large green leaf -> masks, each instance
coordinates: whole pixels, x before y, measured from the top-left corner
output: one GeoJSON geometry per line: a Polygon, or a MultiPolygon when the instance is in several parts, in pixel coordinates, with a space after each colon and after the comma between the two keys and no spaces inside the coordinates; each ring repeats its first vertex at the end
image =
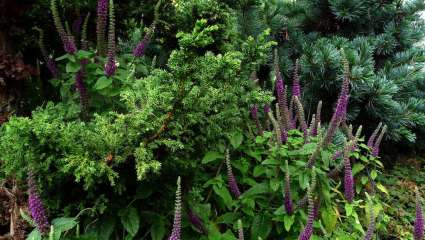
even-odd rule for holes
{"type": "Polygon", "coordinates": [[[99,78],[96,83],[94,87],[95,87],[95,89],[99,90],[104,89],[110,86],[111,84],[112,86],[112,78],[104,76],[103,76],[99,78]]]}
{"type": "Polygon", "coordinates": [[[230,142],[233,147],[233,148],[237,149],[241,144],[243,140],[243,134],[241,132],[237,131],[233,133],[230,138],[230,142]]]}
{"type": "Polygon", "coordinates": [[[39,231],[37,231],[39,230],[35,228],[27,237],[26,240],[42,240],[42,237],[39,231]]]}
{"type": "Polygon", "coordinates": [[[166,232],[164,220],[162,218],[158,217],[159,218],[154,219],[151,228],[151,236],[152,240],[160,240],[164,239],[166,232]]]}
{"type": "Polygon", "coordinates": [[[227,187],[224,186],[220,187],[219,187],[215,185],[213,187],[214,192],[218,195],[220,196],[224,203],[228,208],[230,208],[232,204],[232,198],[229,191],[228,191],[227,187]]]}
{"type": "Polygon", "coordinates": [[[270,233],[272,229],[272,223],[270,218],[265,214],[259,214],[254,217],[251,229],[251,238],[252,240],[256,240],[260,237],[264,239],[268,239],[267,238],[270,233]]]}
{"type": "Polygon", "coordinates": [[[136,208],[132,207],[129,207],[122,212],[120,213],[121,217],[121,222],[126,230],[131,236],[135,236],[137,233],[139,229],[140,224],[140,220],[139,215],[136,208]]]}
{"type": "Polygon", "coordinates": [[[202,160],[202,164],[205,164],[215,161],[219,159],[223,159],[224,156],[221,153],[213,151],[208,151],[210,152],[207,152],[202,160]]]}

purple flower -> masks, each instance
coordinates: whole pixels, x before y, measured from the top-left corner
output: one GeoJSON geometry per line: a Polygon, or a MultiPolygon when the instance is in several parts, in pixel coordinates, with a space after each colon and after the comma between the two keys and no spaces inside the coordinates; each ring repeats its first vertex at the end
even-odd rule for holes
{"type": "Polygon", "coordinates": [[[198,215],[190,208],[188,210],[188,214],[189,220],[193,226],[197,229],[203,234],[207,234],[207,231],[202,221],[198,215]]]}
{"type": "Polygon", "coordinates": [[[282,123],[282,117],[281,113],[279,109],[279,104],[276,104],[276,112],[277,122],[280,124],[276,124],[275,128],[276,128],[277,135],[278,139],[277,139],[279,144],[285,143],[287,140],[288,134],[284,127],[282,123]]]}
{"type": "Polygon", "coordinates": [[[423,211],[421,203],[421,199],[420,194],[417,188],[415,189],[416,195],[416,214],[414,226],[414,230],[413,234],[414,236],[414,240],[423,240],[424,238],[424,222],[423,211]]]}
{"type": "Polygon", "coordinates": [[[30,172],[27,180],[29,189],[28,190],[29,197],[28,202],[28,206],[32,217],[38,229],[42,234],[46,234],[48,231],[50,227],[44,206],[38,194],[37,185],[32,172],[30,172]]]}
{"type": "Polygon", "coordinates": [[[352,202],[354,198],[354,182],[352,172],[350,159],[349,154],[349,148],[351,145],[347,144],[346,148],[344,151],[344,187],[345,197],[348,202],[352,202]]]}
{"type": "Polygon", "coordinates": [[[83,81],[84,81],[85,74],[84,69],[84,65],[85,64],[81,63],[81,67],[79,71],[76,73],[75,80],[75,84],[76,88],[79,93],[80,97],[80,103],[83,115],[86,116],[88,112],[88,97],[89,99],[88,93],[83,81]]]}
{"type": "Polygon", "coordinates": [[[251,116],[255,123],[258,131],[258,135],[263,135],[263,130],[261,124],[259,120],[258,113],[258,107],[255,105],[254,104],[251,108],[250,113],[251,111],[251,116]]]}
{"type": "Polygon", "coordinates": [[[105,38],[106,26],[108,10],[108,0],[98,0],[97,11],[97,21],[96,25],[97,39],[97,48],[99,52],[100,56],[105,54],[105,38]]]}
{"type": "Polygon", "coordinates": [[[372,156],[377,157],[379,154],[380,148],[380,144],[385,133],[387,129],[387,127],[385,124],[382,128],[381,132],[374,144],[372,150],[372,156]]]}
{"type": "Polygon", "coordinates": [[[320,125],[321,119],[321,115],[322,101],[319,101],[316,112],[314,122],[313,127],[311,131],[311,136],[317,136],[318,132],[318,129],[320,125]]]}
{"type": "Polygon", "coordinates": [[[308,204],[309,202],[308,208],[308,212],[307,223],[304,229],[300,234],[298,239],[301,240],[310,240],[311,237],[313,233],[313,225],[315,216],[314,215],[314,203],[312,193],[312,189],[309,187],[307,195],[308,195],[308,204]]]}
{"type": "Polygon", "coordinates": [[[175,201],[175,209],[173,227],[172,232],[168,240],[180,240],[181,238],[181,211],[182,207],[181,196],[181,181],[180,177],[178,177],[177,184],[176,196],[175,201]]]}
{"type": "Polygon", "coordinates": [[[115,73],[116,69],[116,64],[115,60],[116,56],[115,41],[115,26],[114,7],[113,0],[110,0],[109,5],[109,23],[108,42],[108,46],[107,61],[105,67],[105,75],[109,77],[115,73]]]}
{"type": "Polygon", "coordinates": [[[364,240],[372,240],[374,234],[375,228],[375,219],[373,205],[370,212],[370,219],[366,234],[364,240]]]}
{"type": "Polygon", "coordinates": [[[47,59],[46,63],[47,67],[54,78],[58,78],[59,76],[59,71],[53,58],[51,57],[47,57],[47,59]]]}
{"type": "Polygon", "coordinates": [[[63,40],[64,50],[69,54],[74,54],[77,50],[74,39],[72,36],[64,36],[62,42],[63,40]]]}
{"type": "Polygon", "coordinates": [[[146,47],[147,47],[151,39],[151,33],[148,31],[145,35],[141,42],[139,43],[133,51],[133,55],[136,57],[140,57],[145,54],[146,47]]]}
{"type": "Polygon", "coordinates": [[[301,90],[300,81],[298,73],[299,69],[299,62],[297,58],[294,70],[294,74],[292,90],[292,94],[293,96],[297,96],[300,100],[301,98],[301,90]]]}
{"type": "Polygon", "coordinates": [[[285,162],[286,166],[285,178],[284,191],[284,203],[285,209],[287,214],[292,215],[293,213],[293,204],[291,196],[290,185],[290,177],[289,172],[288,161],[285,162]]]}
{"type": "Polygon", "coordinates": [[[381,128],[382,124],[382,122],[380,122],[377,127],[372,134],[369,139],[367,143],[367,146],[371,149],[372,149],[375,141],[375,139],[377,136],[381,128]]]}
{"type": "Polygon", "coordinates": [[[305,120],[304,111],[302,104],[297,96],[296,97],[295,95],[294,100],[297,110],[297,116],[301,126],[301,130],[303,131],[304,137],[304,141],[307,142],[308,140],[308,129],[307,124],[305,120]]]}
{"type": "Polygon", "coordinates": [[[65,30],[62,24],[57,7],[56,2],[56,0],[52,0],[51,3],[51,9],[55,26],[59,34],[62,41],[63,45],[65,51],[70,54],[74,54],[76,51],[76,47],[75,42],[73,36],[69,35],[65,30]]]}
{"type": "Polygon", "coordinates": [[[289,111],[287,103],[286,89],[282,78],[279,70],[276,70],[276,93],[277,93],[279,109],[281,114],[282,120],[282,122],[280,123],[285,130],[288,130],[290,127],[291,120],[289,116],[289,111]]]}
{"type": "Polygon", "coordinates": [[[269,104],[265,104],[264,107],[264,113],[267,115],[270,111],[270,105],[269,104]]]}
{"type": "Polygon", "coordinates": [[[238,220],[238,240],[244,240],[244,235],[242,221],[240,220],[238,220]]]}
{"type": "Polygon", "coordinates": [[[237,183],[232,171],[232,167],[230,161],[230,155],[229,150],[226,150],[226,165],[227,169],[228,185],[230,189],[230,191],[233,195],[234,197],[239,198],[241,194],[237,183]]]}

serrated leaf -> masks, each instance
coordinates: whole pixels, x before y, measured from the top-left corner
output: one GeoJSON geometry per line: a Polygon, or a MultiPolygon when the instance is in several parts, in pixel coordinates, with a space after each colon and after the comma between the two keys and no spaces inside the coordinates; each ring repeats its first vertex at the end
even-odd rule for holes
{"type": "Polygon", "coordinates": [[[381,184],[382,183],[377,183],[376,185],[378,189],[382,192],[383,192],[388,195],[389,195],[389,193],[386,187],[381,184]]]}
{"type": "Polygon", "coordinates": [[[208,152],[207,152],[202,160],[202,164],[206,164],[217,160],[222,159],[224,158],[223,154],[220,153],[215,151],[210,151],[208,152]]]}
{"type": "Polygon", "coordinates": [[[289,216],[291,215],[285,215],[284,218],[284,226],[286,231],[289,232],[295,220],[295,216],[293,215],[289,216]]]}
{"type": "Polygon", "coordinates": [[[234,132],[230,138],[230,142],[233,147],[233,148],[237,149],[241,144],[243,140],[243,134],[241,132],[237,131],[238,132],[234,132]]]}
{"type": "Polygon", "coordinates": [[[105,76],[103,76],[99,78],[96,83],[94,87],[95,87],[95,89],[99,90],[104,89],[110,86],[111,84],[112,86],[112,78],[109,78],[105,76]]]}
{"type": "Polygon", "coordinates": [[[80,63],[72,62],[68,62],[66,65],[66,72],[69,73],[75,73],[79,71],[81,67],[81,64],[80,63]]]}
{"type": "Polygon", "coordinates": [[[129,207],[129,208],[120,213],[121,217],[121,222],[126,230],[131,236],[135,236],[137,233],[139,229],[140,219],[139,220],[139,215],[136,208],[132,207],[129,207]]]}
{"type": "Polygon", "coordinates": [[[27,236],[26,240],[42,240],[42,238],[41,233],[37,230],[39,229],[35,229],[27,236]]]}

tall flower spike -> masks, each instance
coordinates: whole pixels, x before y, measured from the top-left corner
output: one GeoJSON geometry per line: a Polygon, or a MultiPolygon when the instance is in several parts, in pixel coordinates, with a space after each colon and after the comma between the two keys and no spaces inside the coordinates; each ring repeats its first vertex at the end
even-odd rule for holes
{"type": "Polygon", "coordinates": [[[203,234],[207,234],[207,231],[202,221],[198,215],[190,208],[188,210],[188,215],[190,223],[203,234]]]}
{"type": "Polygon", "coordinates": [[[285,130],[289,130],[291,121],[289,114],[289,112],[287,100],[287,95],[286,90],[283,79],[280,72],[278,64],[279,60],[278,59],[277,50],[275,50],[275,66],[276,84],[275,88],[276,90],[279,107],[280,112],[282,116],[282,123],[281,123],[285,130]]]}
{"type": "Polygon", "coordinates": [[[352,202],[354,198],[354,183],[351,166],[350,158],[350,154],[352,147],[353,144],[354,143],[350,142],[346,144],[344,151],[344,189],[345,197],[348,202],[352,202]]]}
{"type": "Polygon", "coordinates": [[[259,120],[258,113],[258,107],[255,105],[253,105],[250,110],[252,119],[253,119],[256,125],[258,133],[258,135],[263,135],[263,130],[261,124],[259,120]]]}
{"type": "Polygon", "coordinates": [[[311,237],[313,233],[314,213],[314,201],[313,199],[311,187],[309,185],[307,194],[308,198],[308,214],[307,221],[306,225],[304,229],[300,234],[298,239],[301,240],[310,240],[311,237]]]}
{"type": "Polygon", "coordinates": [[[133,51],[133,55],[136,57],[140,57],[144,55],[145,53],[145,51],[151,39],[151,35],[152,35],[154,31],[154,27],[151,29],[150,29],[146,32],[144,37],[135,48],[133,51]]]}
{"type": "Polygon", "coordinates": [[[292,215],[293,213],[293,204],[291,196],[290,185],[290,178],[288,162],[286,159],[285,163],[285,167],[286,167],[285,171],[285,175],[284,194],[284,203],[285,209],[287,214],[292,215]]]}
{"type": "Polygon", "coordinates": [[[374,233],[376,225],[375,219],[375,215],[374,210],[372,203],[371,204],[370,218],[369,223],[367,230],[364,240],[372,240],[374,233]]]}
{"type": "Polygon", "coordinates": [[[316,114],[315,115],[315,119],[313,127],[311,131],[311,136],[317,136],[318,132],[318,127],[319,129],[321,119],[321,115],[322,101],[319,101],[318,105],[317,106],[316,114]]]}
{"type": "Polygon", "coordinates": [[[267,131],[270,131],[271,129],[270,123],[270,119],[268,115],[270,111],[270,106],[269,104],[265,104],[264,107],[264,112],[266,120],[265,121],[265,127],[267,131]]]}
{"type": "Polygon", "coordinates": [[[86,118],[88,113],[88,108],[89,102],[88,98],[89,98],[87,90],[84,83],[85,73],[84,69],[84,65],[82,62],[80,70],[76,73],[75,80],[75,85],[78,92],[80,96],[80,100],[81,112],[83,118],[86,118]]]}
{"type": "Polygon", "coordinates": [[[294,74],[293,79],[292,94],[293,96],[297,96],[300,100],[301,98],[301,91],[300,80],[298,70],[299,72],[299,61],[297,58],[294,68],[294,74]]]}
{"type": "Polygon", "coordinates": [[[44,43],[44,33],[42,29],[37,29],[39,32],[39,37],[38,44],[42,55],[46,63],[46,65],[50,72],[54,78],[58,78],[59,76],[59,69],[58,69],[54,60],[53,57],[48,54],[44,43]]]}
{"type": "Polygon", "coordinates": [[[228,184],[229,188],[231,192],[235,198],[239,198],[241,194],[235,178],[233,173],[232,168],[230,161],[230,154],[228,149],[227,148],[225,158],[227,170],[228,184]]]}
{"type": "Polygon", "coordinates": [[[65,51],[70,54],[74,54],[77,51],[74,39],[72,35],[68,34],[63,26],[59,13],[56,2],[56,0],[51,0],[51,4],[50,8],[52,13],[55,26],[59,34],[62,41],[63,45],[65,51]]]}
{"type": "Polygon", "coordinates": [[[98,0],[97,11],[97,21],[96,25],[97,41],[97,46],[98,54],[103,57],[106,53],[106,46],[105,41],[106,35],[105,37],[106,31],[106,27],[108,12],[108,0],[98,0]]]}
{"type": "Polygon", "coordinates": [[[304,137],[304,142],[307,142],[308,140],[308,129],[307,124],[305,120],[304,111],[302,104],[297,96],[294,96],[294,99],[297,110],[297,114],[298,118],[299,121],[301,126],[301,130],[303,131],[304,137]]]}
{"type": "Polygon", "coordinates": [[[173,227],[172,232],[168,240],[181,240],[181,212],[182,208],[181,195],[181,179],[182,178],[178,177],[177,182],[177,186],[175,202],[175,209],[173,227]]]}
{"type": "Polygon", "coordinates": [[[378,137],[375,142],[373,146],[372,152],[372,156],[377,157],[379,155],[380,149],[380,144],[385,133],[386,133],[387,127],[385,124],[382,128],[380,135],[378,137]]]}
{"type": "Polygon", "coordinates": [[[88,24],[90,17],[91,13],[89,12],[86,16],[83,23],[81,38],[81,49],[84,50],[88,50],[88,37],[87,39],[88,24]]]}
{"type": "Polygon", "coordinates": [[[370,149],[372,149],[375,141],[375,139],[377,136],[382,126],[382,122],[380,122],[377,127],[372,134],[368,140],[367,145],[370,149]]]}
{"type": "Polygon", "coordinates": [[[28,175],[28,179],[27,180],[29,189],[28,190],[29,197],[28,201],[28,205],[32,218],[34,221],[39,231],[43,234],[47,234],[50,227],[44,206],[39,196],[36,182],[34,176],[32,172],[31,171],[28,175]]]}
{"type": "Polygon", "coordinates": [[[414,230],[413,234],[414,236],[414,240],[423,240],[424,238],[424,222],[423,211],[421,201],[421,197],[418,189],[416,186],[415,190],[416,198],[416,213],[414,226],[414,230]]]}
{"type": "MultiPolygon", "coordinates": [[[[279,124],[279,128],[278,126],[279,132],[279,137],[278,141],[281,145],[281,143],[285,143],[287,140],[288,135],[287,132],[282,124],[279,124]]],[[[278,103],[276,106],[276,114],[277,122],[282,123],[282,116],[280,111],[279,108],[278,103]]]]}
{"type": "Polygon", "coordinates": [[[244,235],[242,222],[239,218],[238,223],[238,240],[244,240],[244,235]]]}
{"type": "Polygon", "coordinates": [[[314,164],[316,159],[320,153],[321,149],[327,147],[332,141],[337,129],[340,125],[341,121],[346,118],[346,114],[349,97],[349,84],[350,86],[349,74],[350,70],[349,69],[348,61],[343,56],[344,73],[344,77],[337,105],[335,109],[331,120],[328,127],[326,134],[321,143],[317,145],[316,149],[310,157],[308,163],[307,161],[306,167],[311,168],[314,164]]]}
{"type": "MultiPolygon", "coordinates": [[[[281,137],[281,130],[279,125],[277,121],[274,117],[272,112],[271,110],[268,112],[268,116],[270,120],[272,123],[276,137],[276,139],[279,145],[282,144],[281,137]]],[[[278,108],[275,109],[278,111],[278,108]]]]}
{"type": "Polygon", "coordinates": [[[116,65],[115,58],[116,58],[115,53],[116,49],[115,48],[115,24],[114,9],[114,5],[113,0],[109,0],[109,21],[108,42],[108,46],[107,61],[105,67],[105,75],[109,77],[115,73],[116,69],[116,65]]]}

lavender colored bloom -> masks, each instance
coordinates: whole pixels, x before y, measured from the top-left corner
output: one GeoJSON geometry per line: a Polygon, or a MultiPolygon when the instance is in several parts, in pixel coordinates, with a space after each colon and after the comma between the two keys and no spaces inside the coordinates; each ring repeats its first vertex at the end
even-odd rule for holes
{"type": "Polygon", "coordinates": [[[47,59],[46,63],[47,67],[54,78],[58,78],[60,73],[59,74],[59,69],[57,67],[55,62],[52,57],[47,57],[47,59]]]}
{"type": "Polygon", "coordinates": [[[65,51],[70,54],[74,54],[75,53],[77,49],[76,48],[75,42],[73,37],[66,32],[61,21],[57,7],[56,2],[56,0],[51,0],[51,9],[55,26],[59,34],[62,41],[63,45],[65,51]]]}
{"type": "Polygon", "coordinates": [[[374,210],[372,206],[370,216],[370,220],[364,240],[372,240],[374,233],[376,225],[374,213],[374,210]]]}
{"type": "MultiPolygon", "coordinates": [[[[145,54],[146,47],[147,47],[151,39],[151,34],[149,30],[145,35],[141,42],[139,43],[133,51],[133,55],[136,57],[140,57],[145,54]]],[[[153,32],[153,29],[152,30],[153,32]]]]}
{"type": "Polygon", "coordinates": [[[421,199],[420,194],[417,188],[415,189],[416,195],[416,214],[414,226],[414,230],[413,234],[414,236],[414,240],[423,240],[424,238],[424,222],[423,211],[421,203],[421,199]]]}
{"type": "Polygon", "coordinates": [[[207,231],[202,221],[198,215],[190,208],[188,210],[188,214],[189,220],[193,226],[197,229],[203,234],[207,234],[207,231]]]}
{"type": "Polygon", "coordinates": [[[299,120],[301,127],[302,132],[303,130],[304,137],[304,141],[307,142],[308,140],[308,129],[307,124],[305,120],[304,111],[302,104],[297,96],[296,97],[295,95],[294,100],[297,110],[297,116],[299,120]]]}
{"type": "Polygon", "coordinates": [[[50,227],[44,206],[39,196],[36,182],[34,178],[34,176],[32,172],[30,172],[28,176],[28,187],[29,187],[28,191],[29,197],[28,202],[28,206],[31,213],[31,215],[38,229],[42,234],[46,234],[48,231],[50,227]]]}
{"type": "Polygon", "coordinates": [[[230,161],[230,155],[229,150],[226,150],[226,164],[227,170],[228,184],[230,191],[233,195],[234,197],[239,198],[241,194],[237,183],[233,173],[232,171],[232,167],[230,161]]]}
{"type": "Polygon", "coordinates": [[[240,220],[238,220],[238,240],[244,240],[244,235],[242,221],[240,220]]]}
{"type": "Polygon", "coordinates": [[[110,0],[109,5],[109,23],[108,42],[108,46],[107,61],[105,67],[105,75],[109,77],[115,73],[116,69],[116,64],[115,60],[116,56],[115,41],[115,24],[114,7],[113,0],[110,0]]]}
{"type": "Polygon", "coordinates": [[[83,116],[87,115],[88,111],[88,93],[83,81],[85,76],[84,68],[84,64],[82,63],[81,62],[81,67],[79,71],[76,73],[75,80],[75,84],[76,88],[79,93],[80,97],[80,103],[82,111],[83,116]]]}
{"type": "Polygon", "coordinates": [[[282,119],[281,112],[280,112],[278,104],[276,104],[276,113],[277,121],[281,124],[277,124],[278,137],[278,142],[279,144],[287,142],[288,134],[284,127],[282,123],[282,119]]]}
{"type": "Polygon", "coordinates": [[[175,201],[175,209],[173,227],[172,232],[168,240],[181,240],[181,211],[182,207],[181,196],[181,181],[180,177],[178,177],[177,184],[176,196],[175,201]]]}
{"type": "Polygon", "coordinates": [[[289,170],[288,161],[285,162],[286,166],[285,178],[284,191],[284,203],[285,209],[287,214],[292,215],[293,213],[293,204],[291,196],[290,185],[290,179],[289,170]]]}
{"type": "Polygon", "coordinates": [[[345,197],[348,202],[352,202],[354,198],[354,183],[351,166],[350,157],[349,158],[350,146],[352,145],[347,144],[344,151],[344,189],[345,197]]]}
{"type": "Polygon", "coordinates": [[[300,100],[301,98],[301,89],[299,75],[298,73],[299,69],[299,62],[297,58],[294,70],[294,74],[292,90],[292,94],[293,96],[297,96],[300,100]]]}
{"type": "Polygon", "coordinates": [[[74,39],[72,36],[65,36],[63,39],[64,50],[69,54],[74,54],[77,50],[74,39]]]}
{"type": "Polygon", "coordinates": [[[106,27],[108,11],[108,0],[98,0],[97,11],[97,21],[96,25],[97,39],[97,48],[99,52],[99,55],[104,55],[105,53],[105,39],[106,27]]]}
{"type": "Polygon", "coordinates": [[[298,239],[301,240],[310,240],[311,237],[313,233],[313,225],[315,216],[314,215],[314,203],[313,199],[312,192],[311,188],[309,187],[307,195],[308,195],[308,204],[309,202],[308,208],[308,212],[307,223],[304,229],[300,234],[298,239]]]}
{"type": "Polygon", "coordinates": [[[276,70],[276,89],[278,100],[279,109],[282,116],[282,122],[280,123],[285,130],[288,130],[290,127],[291,120],[289,116],[289,111],[287,103],[286,89],[282,78],[281,75],[280,71],[276,70]]]}
{"type": "Polygon", "coordinates": [[[382,122],[380,122],[377,127],[372,134],[369,139],[367,143],[367,146],[371,149],[372,149],[375,141],[375,139],[377,136],[381,128],[382,124],[382,122]]]}
{"type": "Polygon", "coordinates": [[[255,123],[258,131],[258,135],[263,135],[263,130],[261,124],[259,120],[258,113],[258,108],[255,104],[253,107],[252,105],[250,112],[251,112],[251,116],[255,123]]]}
{"type": "Polygon", "coordinates": [[[372,150],[372,156],[377,157],[379,154],[380,148],[380,144],[385,133],[387,129],[387,127],[385,124],[382,128],[381,132],[374,144],[372,150]]]}
{"type": "Polygon", "coordinates": [[[317,136],[318,132],[318,126],[320,125],[321,119],[321,115],[322,101],[319,101],[316,112],[315,117],[315,118],[312,130],[311,131],[311,136],[317,136]]]}

